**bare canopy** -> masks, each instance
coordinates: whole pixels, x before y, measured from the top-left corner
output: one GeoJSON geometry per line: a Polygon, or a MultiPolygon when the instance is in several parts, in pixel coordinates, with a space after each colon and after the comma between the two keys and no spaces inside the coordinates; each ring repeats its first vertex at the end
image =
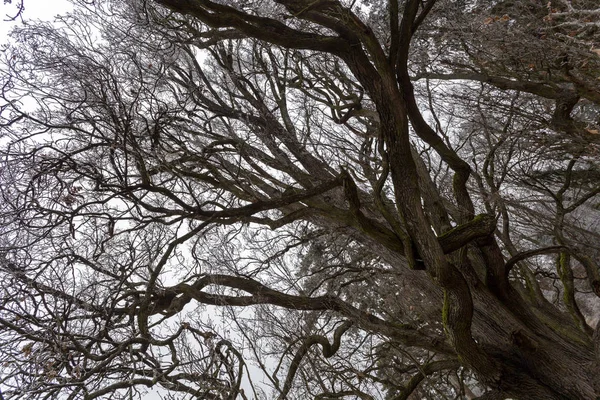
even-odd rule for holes
{"type": "Polygon", "coordinates": [[[0,282],[0,399],[134,398],[150,388],[170,398],[235,399],[378,399],[439,398],[590,399],[600,397],[600,48],[600,11],[594,1],[366,0],[170,0],[74,1],[74,11],[51,24],[32,21],[14,31],[2,55],[0,111],[0,282]]]}

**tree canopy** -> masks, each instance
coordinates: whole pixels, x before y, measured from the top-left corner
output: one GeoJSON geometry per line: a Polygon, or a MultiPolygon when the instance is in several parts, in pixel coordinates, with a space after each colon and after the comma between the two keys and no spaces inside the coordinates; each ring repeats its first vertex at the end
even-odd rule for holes
{"type": "Polygon", "coordinates": [[[73,0],[74,10],[50,23],[29,21],[15,30],[1,54],[0,91],[0,399],[132,399],[157,388],[166,399],[600,399],[600,47],[600,9],[594,0],[254,0],[96,0],[73,0]]]}

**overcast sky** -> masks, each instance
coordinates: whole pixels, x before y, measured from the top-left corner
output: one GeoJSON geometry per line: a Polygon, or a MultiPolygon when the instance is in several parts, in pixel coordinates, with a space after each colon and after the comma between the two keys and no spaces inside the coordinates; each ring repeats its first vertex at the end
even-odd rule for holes
{"type": "MultiPolygon", "coordinates": [[[[22,24],[28,20],[37,20],[52,21],[56,15],[64,14],[73,8],[68,0],[25,0],[25,9],[22,16],[13,21],[9,21],[10,17],[14,16],[18,10],[16,3],[21,0],[12,0],[13,4],[7,4],[2,0],[0,3],[0,45],[10,42],[8,34],[13,28],[22,24]]],[[[264,386],[260,384],[265,378],[263,373],[256,367],[252,365],[247,365],[253,378],[258,386],[264,386]]],[[[153,390],[144,397],[145,400],[157,400],[161,398],[159,394],[161,390],[153,390]]],[[[242,385],[249,399],[253,399],[251,388],[245,376],[242,385]]]]}
{"type": "MultiPolygon", "coordinates": [[[[68,11],[71,7],[67,0],[25,0],[25,9],[23,15],[23,20],[32,19],[52,20],[54,16],[63,12],[68,11]]],[[[8,19],[16,14],[18,9],[16,4],[21,0],[12,0],[12,4],[4,4],[4,1],[0,2],[0,43],[5,43],[7,40],[7,33],[15,26],[22,23],[22,19],[20,18],[15,21],[7,21],[8,19]]]]}

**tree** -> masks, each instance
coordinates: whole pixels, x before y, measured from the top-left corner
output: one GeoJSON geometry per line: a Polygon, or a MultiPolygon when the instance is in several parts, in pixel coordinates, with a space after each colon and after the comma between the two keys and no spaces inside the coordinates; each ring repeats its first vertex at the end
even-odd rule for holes
{"type": "Polygon", "coordinates": [[[51,24],[31,23],[13,32],[13,44],[4,50],[0,127],[2,135],[1,276],[2,397],[7,398],[132,398],[157,385],[174,398],[374,398],[589,399],[600,396],[600,326],[597,307],[600,290],[598,211],[600,97],[597,11],[592,1],[375,1],[316,0],[241,1],[167,0],[79,3],[73,12],[51,24]],[[249,359],[265,371],[266,385],[249,386],[249,359]],[[210,316],[222,311],[222,324],[210,316]]]}

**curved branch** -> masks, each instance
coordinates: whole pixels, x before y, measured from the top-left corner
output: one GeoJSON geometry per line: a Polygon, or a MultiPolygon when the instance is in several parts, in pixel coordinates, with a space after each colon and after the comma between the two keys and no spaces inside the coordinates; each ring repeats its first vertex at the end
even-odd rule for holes
{"type": "Polygon", "coordinates": [[[411,80],[416,81],[422,79],[445,80],[462,80],[475,81],[489,84],[501,90],[512,90],[530,93],[549,99],[557,99],[561,97],[561,91],[555,87],[540,82],[524,81],[518,81],[486,74],[473,72],[436,73],[433,72],[429,73],[421,73],[414,76],[411,80]]]}
{"type": "Polygon", "coordinates": [[[439,236],[438,240],[445,254],[447,254],[459,249],[469,243],[477,239],[488,237],[492,234],[496,228],[496,221],[495,217],[488,214],[480,214],[468,222],[461,224],[439,236]]]}
{"type": "Polygon", "coordinates": [[[241,354],[237,349],[235,349],[230,341],[223,339],[216,344],[215,348],[222,360],[226,360],[226,356],[221,353],[220,349],[224,346],[228,348],[228,350],[232,352],[238,360],[238,369],[237,378],[234,385],[230,390],[230,394],[227,399],[230,400],[235,400],[240,389],[245,363],[241,354]]]}
{"type": "Polygon", "coordinates": [[[347,396],[354,396],[354,398],[358,397],[363,400],[374,400],[374,397],[366,393],[361,392],[357,389],[352,390],[344,391],[326,392],[316,395],[313,400],[327,400],[338,399],[343,398],[347,396]]]}
{"type": "Polygon", "coordinates": [[[290,48],[322,51],[334,54],[338,54],[349,49],[347,42],[337,37],[313,34],[294,29],[275,19],[248,14],[228,6],[207,1],[187,0],[155,0],[161,5],[181,14],[192,16],[214,28],[234,28],[245,34],[270,43],[290,48]]]}
{"type": "Polygon", "coordinates": [[[419,372],[409,379],[403,386],[404,386],[400,394],[392,399],[394,400],[406,400],[414,391],[425,378],[427,376],[439,371],[460,368],[460,363],[456,360],[442,360],[440,361],[435,361],[427,364],[419,368],[419,372]]]}
{"type": "Polygon", "coordinates": [[[538,255],[556,253],[563,251],[567,249],[567,247],[558,245],[559,246],[551,246],[543,248],[526,251],[520,253],[516,255],[507,261],[505,267],[507,276],[516,263],[517,263],[528,258],[533,257],[538,255]]]}
{"type": "Polygon", "coordinates": [[[292,361],[282,390],[278,400],[284,400],[289,392],[298,369],[303,358],[309,350],[314,344],[321,344],[324,358],[330,358],[336,353],[340,346],[341,336],[353,325],[352,321],[346,321],[335,330],[333,344],[330,344],[327,338],[321,335],[312,335],[306,338],[298,350],[292,361]]]}
{"type": "Polygon", "coordinates": [[[262,304],[269,304],[294,310],[334,311],[351,320],[363,329],[388,335],[408,346],[419,346],[447,354],[454,354],[453,350],[446,344],[442,338],[432,338],[417,329],[410,326],[387,321],[367,312],[361,310],[335,296],[325,296],[311,297],[299,295],[291,295],[274,290],[251,278],[214,274],[203,276],[191,285],[183,283],[167,289],[159,296],[155,297],[154,308],[154,313],[165,313],[170,316],[182,310],[185,305],[193,299],[204,304],[227,306],[244,306],[262,304]],[[233,296],[208,293],[202,290],[209,285],[216,285],[247,292],[251,296],[233,296]]]}

